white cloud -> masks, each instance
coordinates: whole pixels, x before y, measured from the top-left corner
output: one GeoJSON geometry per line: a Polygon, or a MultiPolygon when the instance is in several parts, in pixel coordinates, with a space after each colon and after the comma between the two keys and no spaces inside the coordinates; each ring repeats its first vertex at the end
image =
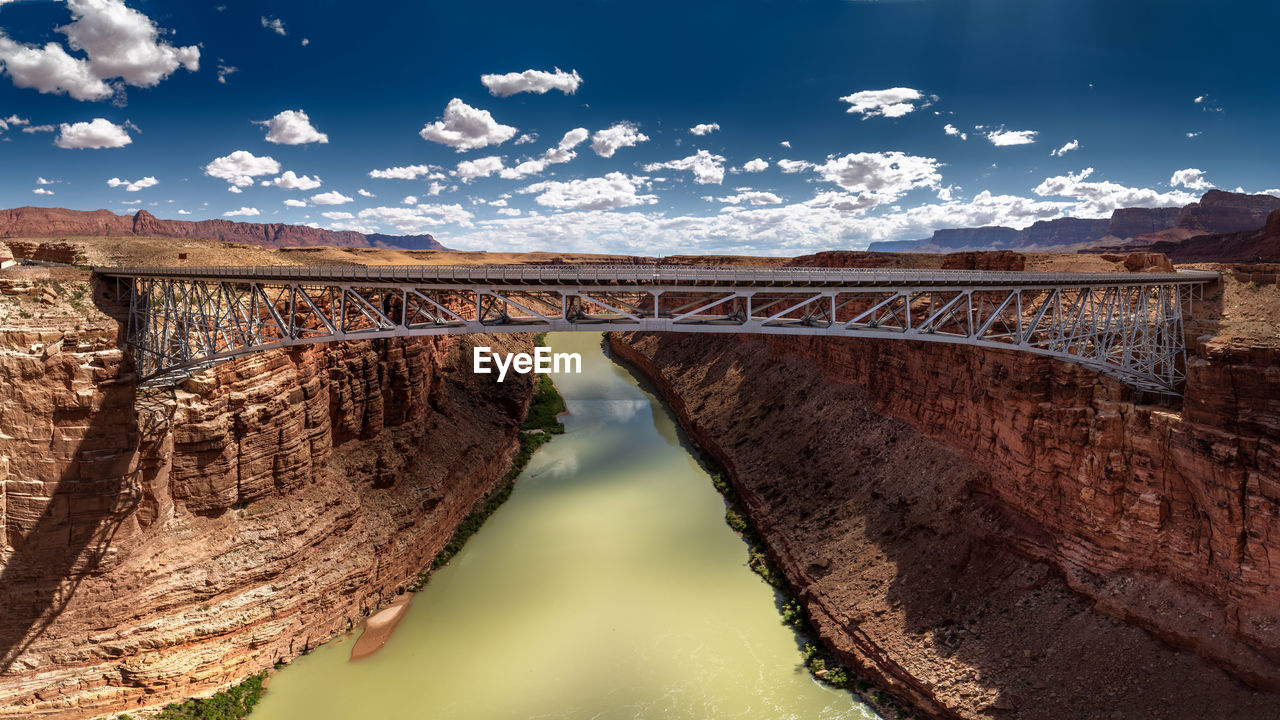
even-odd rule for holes
{"type": "Polygon", "coordinates": [[[21,132],[30,134],[48,132],[53,132],[57,129],[55,125],[49,124],[45,124],[41,125],[35,125],[23,127],[21,132]]]}
{"type": "Polygon", "coordinates": [[[268,142],[289,145],[297,145],[311,143],[318,143],[325,144],[329,142],[327,134],[318,132],[312,125],[307,114],[301,110],[287,110],[279,113],[268,121],[254,121],[269,128],[265,138],[268,142]]]}
{"type": "Polygon", "coordinates": [[[70,56],[59,42],[48,42],[43,47],[16,42],[0,30],[0,63],[17,87],[35,89],[42,93],[66,94],[77,100],[104,100],[117,93],[117,88],[107,81],[119,78],[120,84],[138,87],[153,87],[181,67],[193,72],[199,69],[200,50],[197,46],[177,47],[158,40],[161,32],[150,18],[138,11],[125,6],[123,0],[66,0],[73,22],[55,29],[67,38],[67,47],[85,53],[85,58],[70,56]]]}
{"type": "Polygon", "coordinates": [[[441,167],[433,165],[412,165],[408,166],[392,167],[380,170],[373,170],[368,173],[369,177],[377,179],[393,179],[412,180],[422,176],[444,178],[441,167]]]}
{"type": "MultiPolygon", "coordinates": [[[[5,118],[0,118],[0,132],[4,132],[10,129],[10,128],[29,124],[29,120],[20,117],[15,114],[5,118]]],[[[0,0],[0,4],[2,4],[4,0],[0,0]]]]}
{"type": "Polygon", "coordinates": [[[1073,140],[1065,144],[1061,147],[1055,150],[1051,151],[1051,156],[1060,157],[1071,151],[1079,149],[1079,143],[1078,139],[1073,139],[1073,140]]]}
{"type": "Polygon", "coordinates": [[[756,158],[742,165],[742,170],[750,173],[761,172],[765,170],[769,167],[769,163],[761,158],[756,158]]]}
{"type": "Polygon", "coordinates": [[[372,198],[376,197],[376,195],[362,188],[357,190],[357,194],[363,197],[372,198]]]}
{"type": "Polygon", "coordinates": [[[725,160],[724,156],[714,155],[705,150],[698,150],[695,155],[663,163],[654,163],[643,166],[645,171],[651,172],[663,169],[684,170],[692,171],[696,184],[722,184],[725,172],[723,164],[725,160]]]}
{"type": "Polygon", "coordinates": [[[47,179],[41,176],[37,178],[36,183],[39,185],[46,185],[53,184],[57,181],[47,179]]]}
{"type": "Polygon", "coordinates": [[[1185,205],[1198,200],[1197,195],[1181,191],[1162,193],[1152,189],[1127,187],[1113,182],[1090,182],[1085,180],[1094,173],[1093,168],[1087,168],[1079,173],[1047,178],[1032,191],[1037,195],[1069,197],[1078,201],[1070,214],[1080,217],[1107,217],[1115,209],[1125,207],[1175,207],[1185,205]]]}
{"type": "Polygon", "coordinates": [[[497,210],[496,213],[502,215],[510,217],[519,217],[522,213],[521,209],[503,207],[497,210]]]}
{"type": "Polygon", "coordinates": [[[73,124],[63,123],[59,126],[60,132],[55,141],[56,146],[67,149],[98,149],[123,147],[133,142],[124,125],[116,125],[103,118],[96,118],[89,122],[78,122],[73,124]]]}
{"type": "Polygon", "coordinates": [[[234,194],[242,194],[243,190],[239,187],[234,185],[228,186],[228,191],[234,194]]]}
{"type": "Polygon", "coordinates": [[[953,136],[960,137],[961,140],[967,140],[967,133],[961,131],[950,123],[944,125],[944,133],[949,136],[953,136]]]}
{"type": "Polygon", "coordinates": [[[269,187],[273,186],[289,190],[301,190],[305,191],[319,188],[322,184],[321,178],[304,175],[298,176],[294,171],[290,170],[271,180],[264,180],[260,184],[265,187],[269,187]]]}
{"type": "Polygon", "coordinates": [[[273,175],[280,172],[280,164],[274,159],[268,156],[257,157],[248,151],[238,150],[226,156],[216,158],[203,168],[206,175],[225,180],[237,188],[252,186],[254,177],[264,175],[273,175]]]}
{"type": "Polygon", "coordinates": [[[300,41],[301,46],[305,47],[309,46],[310,42],[309,38],[302,38],[301,43],[300,41]]]}
{"type": "Polygon", "coordinates": [[[459,152],[500,144],[514,136],[518,128],[497,123],[488,111],[471,107],[459,99],[454,97],[447,106],[441,120],[425,125],[419,134],[423,139],[453,147],[459,152]]]}
{"type": "Polygon", "coordinates": [[[794,174],[817,167],[811,162],[787,159],[779,159],[776,164],[784,174],[794,174]]]}
{"type": "Polygon", "coordinates": [[[911,88],[896,87],[883,90],[870,90],[857,92],[839,99],[851,105],[846,112],[860,114],[863,118],[882,117],[894,118],[903,116],[919,108],[927,107],[931,103],[931,99],[926,97],[919,91],[911,88]]]}
{"type": "Polygon", "coordinates": [[[780,146],[789,149],[792,147],[790,141],[788,140],[784,140],[779,143],[780,146]]]}
{"type": "Polygon", "coordinates": [[[942,178],[938,171],[938,161],[932,158],[909,155],[899,152],[883,153],[854,153],[839,157],[830,156],[825,164],[815,167],[816,171],[826,180],[837,184],[848,192],[875,194],[889,203],[914,188],[927,187],[938,187],[942,178]]]}
{"type": "Polygon", "coordinates": [[[416,233],[435,228],[441,225],[455,223],[463,227],[472,227],[471,220],[475,215],[456,204],[445,205],[439,204],[423,204],[413,207],[377,207],[364,209],[357,214],[361,220],[374,220],[389,224],[398,231],[406,233],[416,233]]]}
{"type": "Polygon", "coordinates": [[[511,168],[501,169],[500,176],[506,179],[518,179],[531,175],[539,174],[545,170],[548,165],[566,163],[575,158],[577,154],[573,149],[588,139],[589,133],[585,128],[575,128],[565,133],[557,147],[549,149],[539,158],[531,159],[522,162],[511,168]]]}
{"type": "Polygon", "coordinates": [[[1176,171],[1172,174],[1169,184],[1173,187],[1181,186],[1193,190],[1206,190],[1214,186],[1203,177],[1203,171],[1193,168],[1188,168],[1176,171]]]}
{"type": "Polygon", "coordinates": [[[263,28],[269,29],[282,36],[287,35],[283,21],[277,18],[270,18],[263,16],[261,19],[261,24],[263,28]]]}
{"type": "Polygon", "coordinates": [[[598,156],[608,158],[613,156],[617,150],[626,147],[632,147],[641,142],[649,141],[649,137],[639,132],[636,125],[626,122],[619,122],[606,129],[597,131],[592,137],[591,148],[598,156]]]}
{"type": "Polygon", "coordinates": [[[226,77],[239,71],[237,67],[226,65],[220,62],[217,67],[217,81],[221,84],[227,84],[226,77]]]}
{"type": "Polygon", "coordinates": [[[228,211],[223,213],[223,217],[251,217],[260,215],[260,211],[256,208],[242,207],[237,210],[228,211]]]}
{"type": "Polygon", "coordinates": [[[526,194],[536,193],[535,201],[541,205],[561,210],[603,210],[657,203],[655,195],[641,195],[638,191],[648,187],[648,179],[642,176],[628,176],[619,172],[611,172],[604,176],[563,182],[557,181],[544,181],[527,186],[519,191],[526,194]]]}
{"type": "Polygon", "coordinates": [[[514,145],[526,144],[535,142],[539,135],[536,133],[523,133],[514,141],[514,145]]]}
{"type": "Polygon", "coordinates": [[[155,186],[159,182],[155,177],[147,176],[132,182],[115,177],[108,180],[107,185],[112,188],[121,187],[125,187],[126,192],[137,192],[143,189],[155,186]]]}
{"type": "Polygon", "coordinates": [[[694,135],[700,136],[704,136],[721,129],[719,123],[714,123],[704,124],[700,123],[689,129],[689,132],[694,135]]]}
{"type": "Polygon", "coordinates": [[[454,174],[464,183],[468,183],[477,178],[488,177],[504,169],[502,156],[490,156],[473,160],[462,161],[458,164],[454,174]]]}
{"type": "Polygon", "coordinates": [[[417,196],[409,195],[402,199],[401,203],[405,205],[416,205],[419,203],[419,199],[417,196]]]}
{"type": "Polygon", "coordinates": [[[193,214],[189,211],[182,209],[177,210],[178,215],[190,215],[193,214]]]}
{"type": "Polygon", "coordinates": [[[283,200],[283,204],[289,207],[300,208],[309,207],[305,201],[291,198],[284,201],[283,200]]]}
{"type": "Polygon", "coordinates": [[[771,192],[753,191],[745,191],[732,196],[715,198],[718,202],[735,205],[744,203],[751,205],[764,205],[779,204],[783,202],[781,197],[771,192]]]}
{"type": "Polygon", "coordinates": [[[1202,106],[1202,109],[1206,112],[1222,112],[1222,108],[1217,103],[1215,99],[1207,95],[1201,95],[1194,98],[1194,103],[1202,106]]]}
{"type": "Polygon", "coordinates": [[[311,202],[320,205],[338,205],[353,202],[354,198],[342,194],[336,191],[322,193],[314,195],[310,198],[311,202]]]}
{"type": "Polygon", "coordinates": [[[322,212],[321,215],[326,218],[332,220],[351,220],[355,218],[355,215],[349,212],[335,211],[331,211],[327,212],[322,212]]]}
{"type": "Polygon", "coordinates": [[[1023,130],[1017,131],[997,130],[986,133],[986,137],[994,146],[1007,146],[1031,144],[1035,142],[1038,131],[1023,130]]]}
{"type": "Polygon", "coordinates": [[[543,94],[551,90],[558,90],[567,95],[574,94],[583,80],[575,70],[568,74],[555,67],[554,73],[530,69],[520,73],[492,74],[482,75],[481,81],[493,96],[504,97],[525,92],[543,94]]]}
{"type": "MultiPolygon", "coordinates": [[[[1188,139],[1197,137],[1203,134],[1203,131],[1195,131],[1193,132],[1186,132],[1185,135],[1188,139]]],[[[24,129],[24,133],[28,130],[24,129]]]]}
{"type": "Polygon", "coordinates": [[[38,195],[54,195],[54,192],[45,188],[35,188],[32,192],[38,195]]]}

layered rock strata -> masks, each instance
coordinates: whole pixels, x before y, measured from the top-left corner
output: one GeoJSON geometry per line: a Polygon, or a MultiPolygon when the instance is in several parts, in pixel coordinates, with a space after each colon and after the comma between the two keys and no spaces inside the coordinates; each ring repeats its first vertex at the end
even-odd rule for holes
{"type": "MultiPolygon", "coordinates": [[[[445,338],[352,342],[262,353],[227,362],[165,390],[139,390],[130,362],[117,348],[114,332],[0,331],[0,404],[5,412],[0,442],[0,718],[79,718],[157,705],[213,691],[315,646],[391,600],[445,543],[456,525],[505,472],[532,389],[524,375],[497,385],[467,371],[467,339],[445,338]]],[[[476,342],[528,351],[526,337],[474,338],[476,342]]]]}
{"type": "Polygon", "coordinates": [[[795,583],[826,640],[879,683],[937,717],[1268,717],[1280,703],[1280,524],[1280,371],[1277,350],[1204,340],[1192,350],[1183,408],[1138,404],[1122,386],[1086,370],[1046,358],[931,343],[784,337],[682,338],[623,334],[612,338],[613,348],[653,377],[691,434],[725,465],[786,574],[795,583]]]}

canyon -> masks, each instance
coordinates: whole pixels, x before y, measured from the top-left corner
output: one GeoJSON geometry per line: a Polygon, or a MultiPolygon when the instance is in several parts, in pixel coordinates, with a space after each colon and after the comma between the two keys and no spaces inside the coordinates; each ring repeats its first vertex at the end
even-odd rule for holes
{"type": "MultiPolygon", "coordinates": [[[[823,639],[846,664],[929,717],[1268,717],[1280,699],[1280,444],[1280,288],[1264,266],[1211,265],[1225,273],[1188,321],[1188,378],[1182,402],[1157,402],[1087,370],[1045,358],[947,345],[823,338],[612,335],[613,352],[653,379],[692,439],[720,462],[823,639]]],[[[169,388],[141,387],[120,342],[119,310],[86,273],[69,268],[20,268],[0,276],[0,407],[0,528],[0,717],[82,718],[155,706],[211,692],[306,651],[394,601],[507,469],[533,388],[527,377],[472,374],[473,346],[529,353],[529,336],[505,335],[350,342],[260,353],[209,367],[169,388]]],[[[1051,256],[1004,251],[922,255],[833,252],[793,259],[717,258],[719,262],[845,267],[1140,271],[1170,267],[1162,254],[1051,256]]],[[[119,246],[91,239],[15,244],[15,254],[68,252],[80,262],[168,262],[167,250],[138,237],[119,246]]],[[[401,256],[359,248],[274,251],[195,240],[187,251],[247,264],[322,262],[337,251],[359,263],[401,256]]],[[[584,258],[529,256],[540,263],[584,258]]]]}

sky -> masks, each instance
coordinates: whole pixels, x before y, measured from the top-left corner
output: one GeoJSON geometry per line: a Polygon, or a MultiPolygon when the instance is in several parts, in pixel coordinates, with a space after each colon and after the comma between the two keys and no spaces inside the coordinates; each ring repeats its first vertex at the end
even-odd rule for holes
{"type": "Polygon", "coordinates": [[[115,0],[0,0],[0,207],[38,206],[149,212],[161,218],[281,222],[390,234],[430,233],[450,248],[486,250],[788,255],[926,237],[937,228],[993,225],[1020,227],[1059,216],[1106,217],[1117,207],[1181,206],[1212,188],[1280,194],[1280,94],[1273,49],[1280,4],[1261,0],[744,0],[517,2],[291,2],[115,0]]]}

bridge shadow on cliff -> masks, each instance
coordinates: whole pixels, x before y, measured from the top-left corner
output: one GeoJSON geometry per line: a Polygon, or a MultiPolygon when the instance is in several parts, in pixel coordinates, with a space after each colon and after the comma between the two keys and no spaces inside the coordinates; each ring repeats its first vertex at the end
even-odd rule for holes
{"type": "Polygon", "coordinates": [[[1032,720],[1071,718],[1182,718],[1231,717],[1280,720],[1280,694],[1256,692],[1194,654],[1169,648],[1139,627],[1105,616],[1072,590],[1057,569],[1015,552],[1005,538],[1015,534],[1065,553],[1072,549],[983,495],[985,471],[898,420],[876,414],[874,399],[854,385],[832,383],[811,361],[757,338],[715,338],[682,347],[678,337],[655,335],[651,355],[672,374],[695,372],[722,379],[714,395],[697,399],[709,436],[745,461],[747,490],[769,509],[768,532],[785,541],[795,554],[795,568],[817,592],[801,595],[823,603],[848,634],[877,645],[894,664],[908,668],[920,689],[941,688],[962,716],[1032,720]]]}
{"type": "MultiPolygon", "coordinates": [[[[1,531],[5,553],[0,571],[0,676],[32,670],[19,661],[62,615],[86,579],[109,568],[117,558],[111,547],[128,522],[136,522],[135,512],[142,501],[141,478],[144,472],[137,467],[139,440],[165,421],[172,403],[135,404],[135,376],[127,356],[119,367],[110,367],[101,360],[93,360],[94,394],[91,400],[76,395],[72,377],[79,372],[80,360],[65,353],[47,358],[43,371],[21,381],[46,384],[52,409],[50,436],[26,440],[11,460],[6,485],[6,521],[1,531]]],[[[65,642],[77,643],[74,635],[65,642]]]]}

